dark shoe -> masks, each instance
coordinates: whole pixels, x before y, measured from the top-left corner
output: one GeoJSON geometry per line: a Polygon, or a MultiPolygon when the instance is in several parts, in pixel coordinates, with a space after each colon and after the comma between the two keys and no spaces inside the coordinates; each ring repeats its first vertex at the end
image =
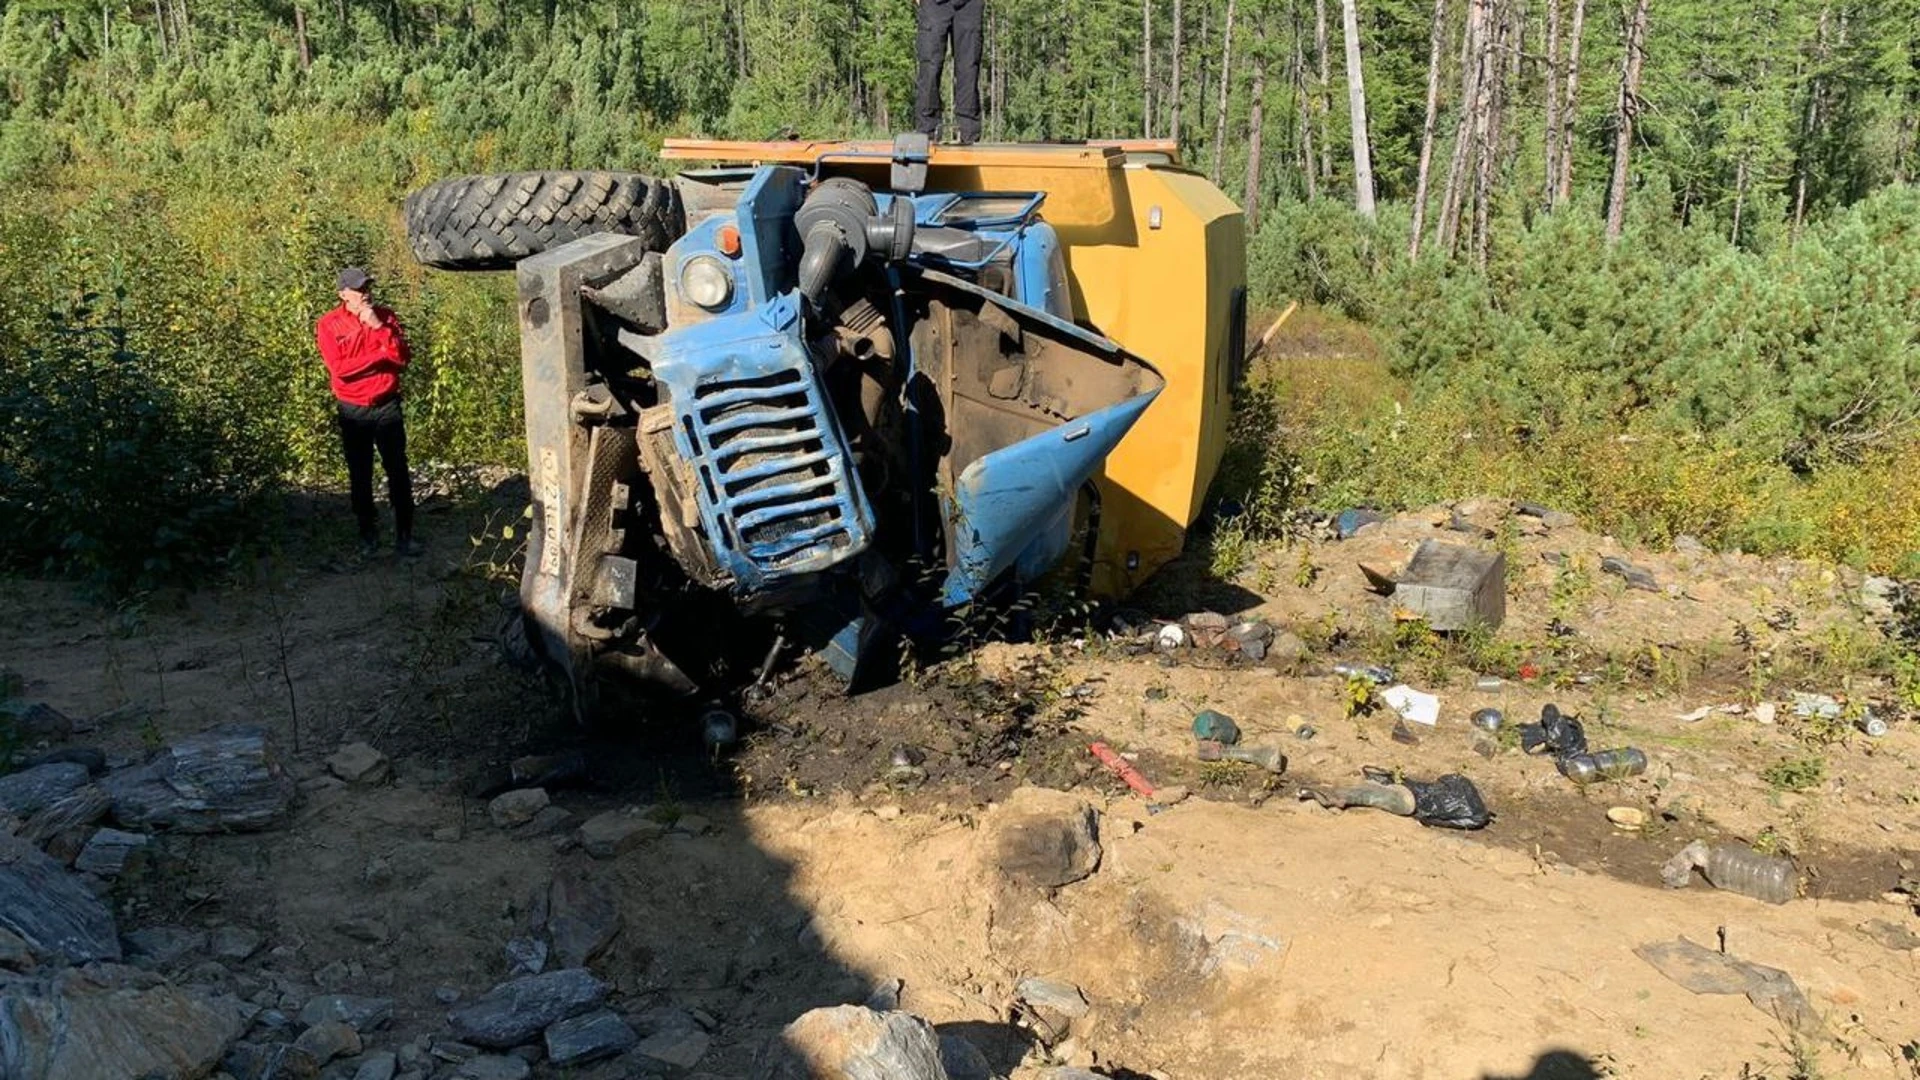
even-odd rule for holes
{"type": "Polygon", "coordinates": [[[397,555],[410,558],[418,557],[424,554],[424,547],[417,541],[410,538],[396,540],[395,551],[397,555]]]}

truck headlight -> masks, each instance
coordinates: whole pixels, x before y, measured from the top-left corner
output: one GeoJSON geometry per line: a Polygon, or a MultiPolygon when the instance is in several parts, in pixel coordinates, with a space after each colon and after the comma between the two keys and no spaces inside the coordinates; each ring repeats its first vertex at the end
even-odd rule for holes
{"type": "Polygon", "coordinates": [[[718,310],[725,307],[731,299],[733,290],[733,275],[728,266],[715,256],[699,255],[684,261],[679,276],[679,283],[682,294],[693,303],[708,310],[718,310]]]}

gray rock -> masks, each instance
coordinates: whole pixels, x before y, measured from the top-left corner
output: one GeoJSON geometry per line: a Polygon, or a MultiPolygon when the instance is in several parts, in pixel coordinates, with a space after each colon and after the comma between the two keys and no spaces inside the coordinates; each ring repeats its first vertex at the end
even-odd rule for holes
{"type": "Polygon", "coordinates": [[[519,1057],[503,1055],[479,1055],[461,1063],[453,1075],[459,1080],[527,1080],[532,1071],[530,1064],[519,1057]]]}
{"type": "Polygon", "coordinates": [[[529,1041],[550,1025],[602,1004],[610,988],[585,969],[571,968],[520,978],[498,985],[481,998],[448,1014],[449,1025],[457,1038],[480,1047],[506,1049],[529,1041]]]}
{"type": "Polygon", "coordinates": [[[343,747],[327,759],[327,768],[335,776],[348,783],[369,786],[382,784],[392,777],[391,762],[386,755],[364,742],[356,742],[343,747]]]}
{"type": "Polygon", "coordinates": [[[176,926],[151,926],[128,932],[123,939],[129,960],[147,968],[168,968],[182,960],[206,952],[209,936],[203,932],[176,926]]]}
{"type": "Polygon", "coordinates": [[[126,832],[109,828],[103,828],[93,833],[73,864],[77,870],[110,879],[119,877],[127,869],[129,862],[134,860],[149,846],[150,838],[144,834],[126,832]]]}
{"type": "Polygon", "coordinates": [[[646,840],[661,836],[667,830],[664,825],[640,815],[629,808],[625,810],[608,811],[587,820],[578,831],[582,847],[594,858],[613,858],[627,853],[646,840]]]}
{"type": "Polygon", "coordinates": [[[684,1069],[690,1069],[704,1057],[711,1045],[711,1035],[695,1028],[665,1030],[657,1032],[640,1041],[635,1048],[635,1053],[642,1057],[684,1069]]]}
{"type": "Polygon", "coordinates": [[[496,828],[510,829],[527,824],[543,809],[549,805],[549,796],[543,788],[526,788],[506,792],[494,798],[488,805],[487,811],[490,819],[496,828]]]}
{"type": "Polygon", "coordinates": [[[393,1080],[397,1070],[397,1056],[390,1052],[373,1053],[363,1059],[353,1076],[352,1080],[393,1080]]]}
{"type": "Polygon", "coordinates": [[[20,768],[30,768],[49,763],[72,763],[84,765],[95,778],[107,772],[107,759],[105,753],[99,749],[87,747],[58,747],[32,756],[20,764],[20,768]]]}
{"type": "Polygon", "coordinates": [[[558,806],[549,805],[539,810],[530,820],[512,830],[513,834],[516,838],[535,838],[553,835],[564,832],[572,828],[577,820],[574,814],[558,806]]]}
{"type": "Polygon", "coordinates": [[[509,964],[509,973],[516,975],[525,974],[529,975],[541,973],[545,968],[550,951],[547,943],[541,939],[523,936],[510,939],[506,944],[503,951],[509,964]]]}
{"type": "Polygon", "coordinates": [[[335,932],[351,939],[369,944],[383,944],[391,939],[391,930],[384,921],[370,917],[358,917],[341,920],[333,925],[335,932]]]}
{"type": "Polygon", "coordinates": [[[564,1066],[589,1062],[617,1055],[635,1046],[639,1039],[638,1035],[618,1014],[606,1009],[602,1009],[558,1022],[545,1029],[545,1043],[547,1056],[555,1065],[564,1066]]]}
{"type": "Polygon", "coordinates": [[[1016,883],[1043,888],[1054,888],[1084,879],[1093,873],[1100,861],[1101,848],[1097,838],[1097,815],[1091,806],[1082,805],[1069,812],[1031,812],[1014,818],[1001,828],[996,851],[996,864],[1003,875],[1016,883]]]}
{"type": "Polygon", "coordinates": [[[1066,1037],[1074,1021],[1085,1017],[1091,1008],[1079,988],[1067,983],[1037,978],[1026,978],[1016,984],[1015,994],[1035,1035],[1046,1045],[1054,1045],[1066,1037]]]}
{"type": "Polygon", "coordinates": [[[958,1035],[939,1034],[940,1059],[948,1080],[997,1080],[994,1070],[982,1051],[970,1041],[958,1035]]]}
{"type": "Polygon", "coordinates": [[[88,784],[91,778],[85,765],[69,763],[50,763],[0,776],[0,814],[9,814],[20,819],[29,819],[37,812],[88,784]]]}
{"type": "Polygon", "coordinates": [[[139,766],[108,776],[103,784],[113,801],[113,816],[120,824],[133,828],[161,828],[192,833],[263,830],[279,824],[290,810],[296,785],[280,765],[263,728],[230,725],[183,740],[139,766]]]}
{"type": "Polygon", "coordinates": [[[8,930],[0,929],[0,967],[18,971],[31,970],[38,962],[25,940],[8,930]]]}
{"type": "Polygon", "coordinates": [[[462,995],[458,988],[442,985],[434,991],[434,998],[442,1005],[452,1005],[458,1002],[462,995]]]}
{"type": "Polygon", "coordinates": [[[52,801],[33,814],[18,833],[30,843],[44,845],[56,836],[68,831],[94,825],[106,815],[112,802],[98,785],[88,784],[52,801]]]}
{"type": "Polygon", "coordinates": [[[548,890],[548,916],[546,928],[557,963],[566,967],[584,967],[603,953],[622,929],[622,917],[616,898],[609,889],[581,874],[563,873],[554,878],[548,890]]]}
{"type": "MultiPolygon", "coordinates": [[[[50,739],[57,740],[68,738],[78,729],[71,719],[44,703],[7,700],[0,702],[0,716],[10,721],[13,729],[18,735],[28,740],[50,739]]],[[[8,694],[0,694],[0,698],[6,698],[8,694]]]]}
{"type": "Polygon", "coordinates": [[[1204,611],[1190,614],[1183,620],[1190,628],[1204,630],[1226,630],[1230,624],[1226,616],[1214,612],[1204,611]]]}
{"type": "Polygon", "coordinates": [[[379,1029],[391,1021],[394,1001],[387,998],[330,994],[316,997],[308,1001],[299,1013],[299,1020],[303,1026],[312,1026],[331,1020],[343,1022],[362,1034],[379,1029]]]}
{"type": "Polygon", "coordinates": [[[223,960],[243,961],[252,957],[263,946],[264,938],[259,932],[243,926],[226,925],[217,928],[211,932],[209,944],[213,955],[223,960]]]}
{"type": "Polygon", "coordinates": [[[159,982],[143,973],[113,964],[96,964],[84,969],[67,969],[45,979],[17,978],[0,983],[0,1076],[50,1080],[98,1080],[121,1077],[156,1077],[178,1080],[209,1074],[246,1025],[237,1001],[213,998],[159,982]]]}
{"type": "Polygon", "coordinates": [[[8,834],[0,834],[0,927],[20,937],[35,955],[44,959],[58,958],[76,964],[102,959],[118,961],[122,956],[114,918],[101,901],[74,875],[26,841],[8,834]]]}
{"type": "Polygon", "coordinates": [[[359,1034],[350,1026],[341,1021],[329,1020],[312,1026],[302,1033],[295,1042],[295,1047],[309,1054],[322,1066],[338,1057],[357,1055],[363,1049],[359,1034]]]}
{"type": "Polygon", "coordinates": [[[319,1075],[320,1065],[311,1055],[289,1043],[270,1044],[243,1042],[234,1045],[222,1060],[222,1068],[237,1080],[312,1080],[319,1075]]]}
{"type": "Polygon", "coordinates": [[[812,1010],[789,1024],[770,1050],[770,1069],[762,1071],[776,1080],[946,1080],[937,1034],[924,1020],[903,1012],[878,1013],[860,1006],[849,1005],[812,1010]]]}
{"type": "Polygon", "coordinates": [[[1307,656],[1310,650],[1305,641],[1296,634],[1289,631],[1280,631],[1267,648],[1267,657],[1276,666],[1285,668],[1296,665],[1307,656]]]}

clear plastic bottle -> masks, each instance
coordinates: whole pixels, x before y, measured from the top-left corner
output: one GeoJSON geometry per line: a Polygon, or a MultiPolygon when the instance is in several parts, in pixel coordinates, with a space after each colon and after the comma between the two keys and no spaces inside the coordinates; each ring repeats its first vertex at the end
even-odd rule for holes
{"type": "Polygon", "coordinates": [[[1708,845],[1703,841],[1695,841],[1681,850],[1662,870],[1663,879],[1669,887],[1685,887],[1691,879],[1692,870],[1698,868],[1715,888],[1739,893],[1768,903],[1783,904],[1797,896],[1797,877],[1791,860],[1761,854],[1743,846],[1731,844],[1708,845]]]}

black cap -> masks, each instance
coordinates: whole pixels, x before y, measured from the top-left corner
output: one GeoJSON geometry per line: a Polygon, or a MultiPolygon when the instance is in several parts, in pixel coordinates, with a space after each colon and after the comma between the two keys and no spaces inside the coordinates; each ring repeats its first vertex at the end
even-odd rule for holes
{"type": "Polygon", "coordinates": [[[373,281],[372,277],[365,269],[355,266],[349,266],[340,271],[337,280],[338,288],[359,291],[365,290],[373,281]]]}

